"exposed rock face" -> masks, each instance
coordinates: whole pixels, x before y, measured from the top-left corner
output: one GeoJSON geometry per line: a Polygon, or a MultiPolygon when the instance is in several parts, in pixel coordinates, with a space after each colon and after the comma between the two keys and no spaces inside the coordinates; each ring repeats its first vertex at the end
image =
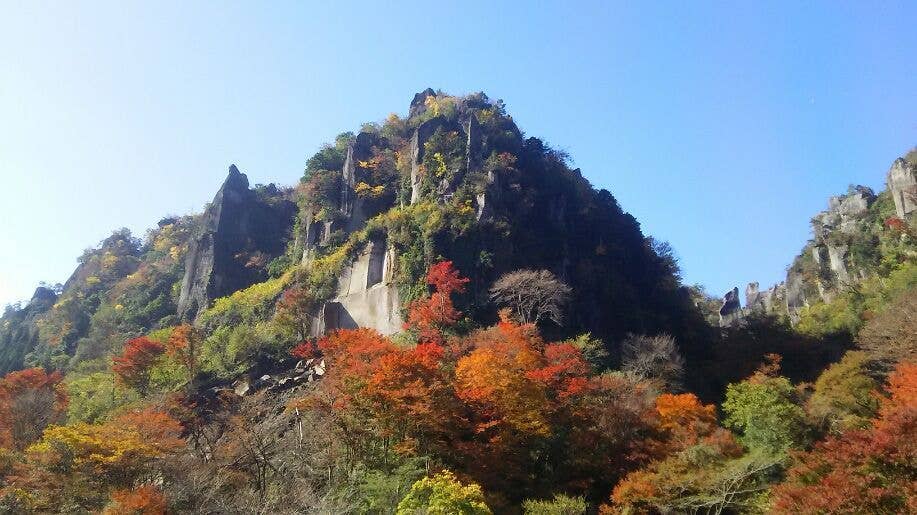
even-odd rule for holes
{"type": "Polygon", "coordinates": [[[419,116],[426,111],[426,99],[431,96],[435,97],[436,95],[435,91],[430,88],[428,88],[423,91],[416,94],[415,95],[410,104],[409,113],[409,117],[419,116]]]}
{"type": "Polygon", "coordinates": [[[29,302],[28,307],[36,310],[37,311],[45,311],[51,307],[56,302],[58,295],[51,289],[46,287],[40,286],[35,291],[29,302]]]}
{"type": "Polygon", "coordinates": [[[786,289],[784,283],[777,284],[766,290],[760,291],[758,282],[748,283],[746,290],[746,304],[745,313],[775,314],[785,307],[786,289]]]}
{"type": "Polygon", "coordinates": [[[451,122],[442,117],[436,117],[422,123],[414,132],[410,144],[411,168],[411,186],[412,190],[411,199],[412,204],[420,200],[422,193],[422,178],[421,166],[423,161],[425,150],[425,143],[435,134],[437,130],[449,131],[464,132],[463,128],[456,122],[451,122]]]}
{"type": "MultiPolygon", "coordinates": [[[[425,153],[425,144],[439,130],[458,133],[465,141],[465,149],[464,170],[449,170],[448,176],[452,179],[443,178],[435,187],[435,194],[441,198],[448,197],[462,181],[467,173],[481,169],[485,158],[485,143],[480,124],[475,115],[471,114],[463,124],[440,116],[426,121],[415,129],[410,142],[411,170],[411,204],[418,202],[424,194],[423,187],[422,165],[425,153]]],[[[479,195],[476,201],[477,205],[478,218],[485,216],[488,210],[487,203],[496,192],[494,188],[487,188],[487,191],[479,195]]],[[[489,186],[498,179],[492,171],[487,178],[489,186]]]]}
{"type": "Polygon", "coordinates": [[[851,270],[848,242],[849,236],[860,230],[859,224],[877,197],[870,188],[863,186],[856,186],[845,195],[830,197],[828,204],[828,209],[816,215],[812,220],[813,239],[806,247],[788,270],[786,281],[775,290],[776,295],[785,297],[785,312],[793,321],[797,320],[800,310],[816,300],[827,301],[831,300],[838,290],[859,280],[862,274],[851,270]],[[805,265],[808,259],[812,265],[805,265]]]}
{"type": "Polygon", "coordinates": [[[372,147],[380,143],[381,137],[371,133],[361,132],[348,147],[342,171],[340,188],[336,202],[338,213],[330,220],[315,220],[310,212],[304,220],[303,255],[303,264],[308,264],[314,256],[316,248],[325,244],[335,232],[340,231],[344,234],[348,234],[363,227],[367,219],[375,213],[369,213],[363,200],[356,194],[355,189],[357,182],[357,162],[369,159],[372,155],[372,147]]]}
{"type": "MultiPolygon", "coordinates": [[[[848,237],[861,229],[857,226],[877,197],[869,187],[857,186],[846,195],[830,197],[828,209],[812,218],[813,239],[809,251],[816,268],[812,279],[819,298],[824,301],[831,300],[838,290],[857,281],[863,274],[850,270],[848,237]]],[[[806,303],[800,295],[805,295],[801,290],[789,287],[791,280],[788,274],[788,291],[792,291],[794,295],[788,295],[788,311],[792,317],[806,303]]],[[[802,281],[802,277],[794,277],[793,281],[802,281]]],[[[804,284],[800,282],[799,287],[804,289],[804,284]]]]}
{"type": "Polygon", "coordinates": [[[247,177],[232,164],[226,180],[203,215],[198,235],[193,239],[185,263],[185,270],[178,307],[178,315],[185,320],[192,320],[215,299],[267,279],[265,267],[268,262],[284,252],[296,211],[295,204],[281,195],[272,185],[259,192],[250,190],[247,177]]]}
{"type": "Polygon", "coordinates": [[[870,188],[863,186],[856,186],[849,194],[841,196],[834,196],[829,199],[829,208],[815,216],[812,220],[812,227],[816,244],[823,244],[831,233],[837,231],[848,234],[852,233],[857,230],[856,224],[859,219],[867,210],[876,197],[875,193],[870,188]]]}
{"type": "Polygon", "coordinates": [[[731,326],[740,320],[742,316],[738,287],[735,287],[734,289],[726,293],[719,311],[720,326],[723,327],[731,326]]]}
{"type": "MultiPolygon", "coordinates": [[[[383,237],[369,243],[360,255],[345,269],[340,278],[335,298],[323,305],[312,322],[312,334],[317,336],[338,328],[371,327],[386,335],[402,330],[401,306],[393,271],[396,256],[383,237]]],[[[410,179],[412,204],[420,201],[426,194],[441,199],[448,198],[470,170],[481,170],[484,161],[485,145],[483,132],[475,114],[466,114],[464,118],[453,120],[438,116],[425,121],[414,129],[408,147],[411,169],[410,179]],[[438,131],[455,132],[465,141],[465,159],[457,170],[449,170],[446,176],[432,186],[432,191],[424,191],[423,163],[426,149],[425,145],[438,131]]],[[[339,212],[333,221],[316,221],[306,215],[303,240],[303,265],[309,265],[317,248],[327,242],[332,234],[338,231],[346,235],[362,228],[369,217],[375,214],[367,211],[365,204],[354,192],[356,181],[356,163],[372,157],[372,147],[384,143],[377,134],[360,133],[348,148],[342,174],[340,195],[338,200],[339,212]]],[[[478,220],[491,216],[498,196],[496,172],[487,175],[488,186],[485,191],[476,195],[476,213],[478,220]]],[[[436,94],[431,88],[417,94],[412,101],[409,112],[412,117],[426,113],[426,99],[436,94]]],[[[459,109],[464,111],[467,107],[460,104],[459,109]]]]}
{"type": "Polygon", "coordinates": [[[909,162],[903,158],[898,158],[893,164],[887,175],[887,187],[895,203],[896,213],[899,218],[903,218],[917,210],[917,163],[909,162]]]}
{"type": "Polygon", "coordinates": [[[394,251],[387,246],[384,238],[368,242],[361,254],[341,273],[338,281],[337,296],[325,304],[313,321],[311,326],[312,336],[318,336],[336,329],[364,327],[370,327],[384,334],[392,334],[401,331],[403,322],[400,312],[401,305],[397,286],[394,282],[393,268],[395,256],[394,251]]]}
{"type": "Polygon", "coordinates": [[[802,275],[791,268],[787,273],[786,288],[786,304],[788,314],[792,320],[796,320],[801,309],[808,306],[808,297],[806,294],[805,282],[802,275]]]}

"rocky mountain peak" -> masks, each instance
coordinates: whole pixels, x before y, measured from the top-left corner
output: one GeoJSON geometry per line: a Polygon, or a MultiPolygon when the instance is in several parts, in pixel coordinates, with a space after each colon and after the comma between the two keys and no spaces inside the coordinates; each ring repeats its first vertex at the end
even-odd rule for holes
{"type": "MultiPolygon", "coordinates": [[[[296,211],[295,203],[280,197],[276,202],[265,202],[249,188],[248,177],[231,164],[226,179],[201,218],[197,236],[191,243],[185,263],[185,271],[178,304],[178,315],[184,319],[194,319],[213,299],[224,296],[267,278],[266,265],[272,259],[283,253],[296,211]]],[[[274,188],[275,196],[280,193],[274,188]]]]}
{"type": "Polygon", "coordinates": [[[426,99],[431,96],[436,97],[436,92],[430,88],[426,88],[426,89],[415,94],[410,104],[409,113],[409,117],[419,116],[426,111],[426,99]]]}

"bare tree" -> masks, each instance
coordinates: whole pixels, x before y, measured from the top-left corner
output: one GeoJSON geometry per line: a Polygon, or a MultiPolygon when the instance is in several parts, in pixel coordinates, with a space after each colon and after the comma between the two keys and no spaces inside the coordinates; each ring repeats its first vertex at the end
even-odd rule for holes
{"type": "Polygon", "coordinates": [[[681,380],[684,370],[684,360],[678,350],[676,342],[672,336],[664,334],[654,336],[638,335],[629,335],[622,344],[622,370],[636,375],[645,379],[658,382],[664,389],[679,389],[681,385],[681,380]]]}
{"type": "Polygon", "coordinates": [[[513,314],[520,322],[537,324],[543,320],[550,320],[561,326],[563,319],[563,308],[569,301],[572,292],[571,288],[561,281],[548,270],[537,270],[523,269],[504,274],[494,283],[490,290],[491,299],[500,306],[509,308],[513,314]]]}

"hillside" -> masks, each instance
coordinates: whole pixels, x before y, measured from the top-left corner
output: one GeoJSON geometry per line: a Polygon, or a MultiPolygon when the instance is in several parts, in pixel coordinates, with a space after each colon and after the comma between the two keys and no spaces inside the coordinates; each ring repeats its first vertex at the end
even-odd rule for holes
{"type": "Polygon", "coordinates": [[[596,190],[564,154],[523,133],[500,101],[480,93],[459,97],[428,89],[415,95],[406,114],[340,134],[308,160],[296,186],[252,185],[236,165],[200,214],[165,217],[140,240],[123,228],[85,252],[65,284],[39,287],[28,305],[8,307],[0,321],[0,512],[150,511],[224,513],[413,513],[430,508],[437,495],[456,504],[442,513],[797,512],[825,510],[896,512],[915,507],[913,436],[917,298],[917,153],[894,160],[883,192],[854,186],[812,219],[813,237],[788,267],[786,281],[765,290],[749,284],[743,308],[736,288],[719,304],[682,283],[671,247],[648,236],[607,190],[596,190]],[[825,496],[843,465],[847,491],[867,493],[855,507],[825,496]],[[821,454],[853,443],[863,446],[859,454],[821,454]],[[807,472],[816,461],[829,469],[807,472]]]}

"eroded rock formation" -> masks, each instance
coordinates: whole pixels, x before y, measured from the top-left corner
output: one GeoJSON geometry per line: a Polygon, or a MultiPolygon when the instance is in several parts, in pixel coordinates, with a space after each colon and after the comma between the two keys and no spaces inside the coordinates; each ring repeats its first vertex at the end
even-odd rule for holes
{"type": "Polygon", "coordinates": [[[341,174],[340,186],[334,203],[337,212],[332,215],[325,215],[327,219],[317,220],[314,213],[305,213],[303,232],[303,264],[308,264],[314,256],[316,249],[326,244],[335,232],[345,235],[363,227],[367,219],[376,213],[368,211],[365,201],[357,195],[355,189],[358,182],[357,171],[357,163],[369,159],[372,155],[372,148],[382,142],[381,136],[361,131],[348,146],[341,174]]]}
{"type": "Polygon", "coordinates": [[[196,236],[192,241],[186,260],[177,313],[183,319],[192,320],[215,299],[267,279],[266,264],[284,252],[296,211],[296,205],[271,184],[258,191],[250,190],[247,176],[232,165],[225,181],[204,213],[196,236]]]}
{"type": "Polygon", "coordinates": [[[724,295],[723,301],[719,311],[719,316],[720,326],[724,327],[732,325],[738,321],[742,317],[741,308],[741,302],[739,296],[739,291],[738,287],[736,287],[724,295]]]}
{"type": "MultiPolygon", "coordinates": [[[[393,270],[396,257],[394,249],[388,246],[383,237],[368,243],[362,253],[346,267],[339,280],[335,297],[321,307],[312,324],[312,334],[317,336],[338,328],[371,327],[384,334],[391,334],[402,330],[401,304],[393,270]]],[[[411,203],[417,203],[423,198],[447,199],[470,171],[480,171],[483,167],[485,151],[484,135],[476,116],[469,111],[466,105],[457,106],[464,114],[457,119],[435,116],[419,124],[413,131],[409,144],[411,203]],[[457,134],[465,143],[465,154],[460,166],[446,171],[437,181],[425,180],[425,171],[423,165],[427,142],[439,131],[457,134]]],[[[310,213],[305,216],[303,264],[308,266],[314,257],[317,249],[325,244],[338,230],[343,237],[362,228],[368,219],[376,213],[368,210],[363,199],[355,194],[354,189],[358,181],[356,163],[370,159],[373,146],[385,144],[379,135],[361,132],[348,147],[342,173],[340,193],[336,203],[339,211],[331,221],[315,221],[310,213]]],[[[475,210],[478,221],[491,216],[498,195],[497,174],[491,171],[486,176],[487,188],[476,196],[475,210]]],[[[409,109],[410,116],[420,116],[427,111],[426,99],[437,94],[430,88],[414,96],[409,109]]]]}
{"type": "Polygon", "coordinates": [[[754,282],[747,284],[746,291],[746,312],[752,313],[771,314],[778,312],[784,308],[786,300],[786,291],[784,283],[777,284],[766,290],[759,290],[759,283],[754,282]]]}
{"type": "MultiPolygon", "coordinates": [[[[887,175],[887,187],[895,203],[896,213],[899,218],[904,218],[917,210],[917,162],[910,162],[904,158],[898,158],[893,164],[887,175]]],[[[908,155],[913,155],[917,156],[917,152],[912,152],[908,155]]]]}

